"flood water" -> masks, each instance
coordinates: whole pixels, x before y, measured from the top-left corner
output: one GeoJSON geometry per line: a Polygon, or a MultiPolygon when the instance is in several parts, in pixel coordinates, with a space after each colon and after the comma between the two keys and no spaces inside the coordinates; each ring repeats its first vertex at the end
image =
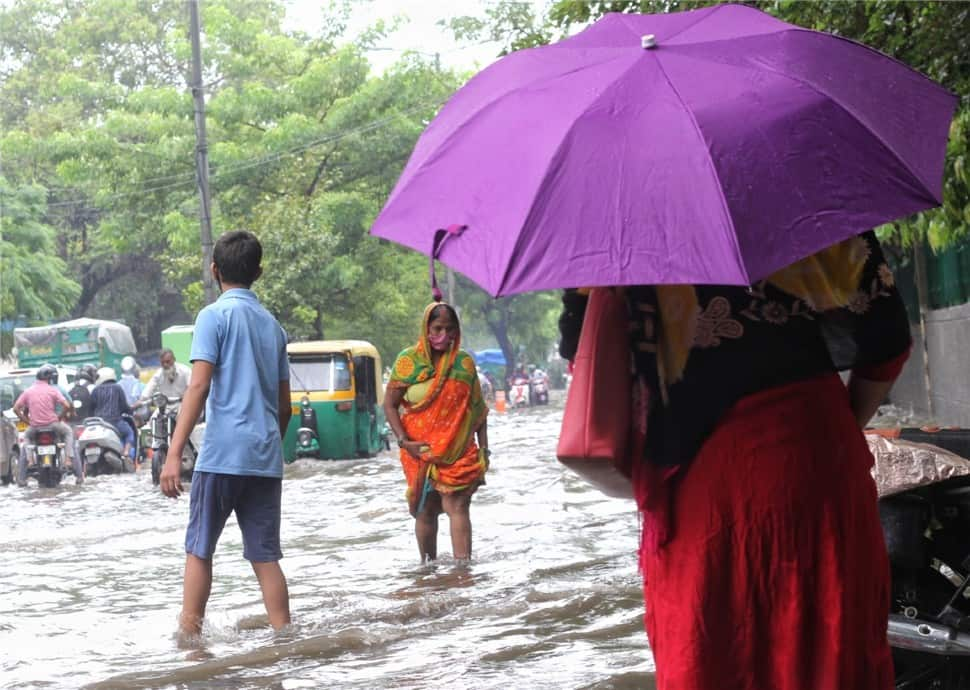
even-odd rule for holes
{"type": "Polygon", "coordinates": [[[164,498],[151,483],[149,473],[94,478],[77,488],[70,477],[57,489],[0,489],[4,520],[0,541],[0,688],[472,688],[585,688],[652,688],[652,664],[642,623],[642,602],[636,558],[638,520],[629,502],[604,497],[561,468],[553,457],[562,409],[556,405],[489,417],[493,469],[472,502],[474,559],[467,565],[452,561],[447,516],[441,516],[438,563],[420,565],[396,452],[370,459],[331,462],[302,461],[287,467],[283,488],[283,568],[289,582],[294,625],[279,634],[268,628],[256,579],[241,555],[241,538],[231,517],[214,559],[214,580],[202,648],[180,650],[173,635],[181,602],[184,530],[188,516],[188,495],[175,502],[164,498]]]}

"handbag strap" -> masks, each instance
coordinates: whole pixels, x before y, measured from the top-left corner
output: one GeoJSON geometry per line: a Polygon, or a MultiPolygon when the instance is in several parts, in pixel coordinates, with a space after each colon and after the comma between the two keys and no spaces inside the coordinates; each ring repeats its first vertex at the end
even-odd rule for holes
{"type": "Polygon", "coordinates": [[[451,237],[459,235],[467,228],[467,225],[454,224],[441,229],[436,230],[434,234],[432,248],[430,255],[430,265],[429,270],[431,287],[433,300],[436,302],[442,301],[443,295],[437,284],[435,269],[435,262],[438,258],[445,242],[451,237]]]}

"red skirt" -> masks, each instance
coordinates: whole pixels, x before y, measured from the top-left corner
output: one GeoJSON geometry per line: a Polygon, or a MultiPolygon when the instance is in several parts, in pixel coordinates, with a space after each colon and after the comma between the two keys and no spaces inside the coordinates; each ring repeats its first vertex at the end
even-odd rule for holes
{"type": "Polygon", "coordinates": [[[844,384],[834,375],[768,390],[745,398],[728,413],[683,474],[671,480],[670,537],[659,549],[644,545],[641,553],[646,609],[646,626],[655,661],[657,690],[891,690],[894,672],[886,633],[890,599],[889,566],[878,514],[876,488],[869,472],[873,459],[851,412],[844,384]]]}

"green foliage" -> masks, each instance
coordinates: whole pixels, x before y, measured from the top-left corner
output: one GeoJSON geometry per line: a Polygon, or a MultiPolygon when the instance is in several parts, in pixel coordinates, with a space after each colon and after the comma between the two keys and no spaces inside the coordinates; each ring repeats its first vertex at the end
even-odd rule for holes
{"type": "Polygon", "coordinates": [[[500,0],[485,5],[485,18],[464,16],[453,18],[445,23],[454,34],[457,40],[498,42],[501,46],[500,55],[504,55],[516,50],[532,47],[550,42],[554,35],[551,26],[535,13],[532,4],[518,0],[500,0]]]}
{"type": "MultiPolygon", "coordinates": [[[[325,23],[318,35],[282,30],[285,0],[207,0],[201,3],[208,145],[214,235],[239,227],[255,232],[264,244],[264,274],[254,288],[295,339],[352,337],[372,340],[387,360],[416,339],[418,318],[430,295],[425,257],[368,236],[367,230],[393,186],[422,130],[462,80],[417,55],[408,55],[383,75],[372,75],[364,50],[382,40],[389,25],[379,22],[349,43],[342,38],[355,5],[349,0],[332,2],[321,10],[325,23]]],[[[191,56],[185,0],[9,0],[0,7],[0,151],[14,187],[44,186],[36,216],[61,263],[47,263],[74,285],[74,292],[32,297],[36,315],[85,315],[122,320],[132,326],[141,347],[158,346],[158,331],[173,323],[184,323],[204,304],[195,165],[196,140],[193,102],[187,81],[191,56]]],[[[543,354],[555,339],[554,310],[543,297],[523,296],[495,303],[470,283],[462,288],[467,329],[479,329],[482,347],[501,339],[512,350],[543,354]]],[[[549,39],[551,34],[525,4],[501,2],[488,12],[497,20],[507,11],[512,19],[496,30],[508,34],[507,51],[549,39]]]]}
{"type": "Polygon", "coordinates": [[[0,318],[7,320],[23,320],[28,323],[39,323],[67,314],[80,293],[80,286],[70,278],[64,261],[57,256],[56,230],[43,222],[45,207],[45,190],[37,186],[12,187],[4,178],[0,177],[0,318]]]}
{"type": "MultiPolygon", "coordinates": [[[[418,272],[408,273],[420,259],[365,234],[425,124],[458,83],[455,76],[411,57],[381,77],[372,77],[362,49],[382,37],[382,25],[368,29],[358,42],[337,47],[353,4],[335,3],[325,9],[327,22],[319,36],[282,31],[284,4],[278,0],[208,0],[201,5],[214,234],[237,228],[251,229],[266,243],[266,272],[256,287],[279,313],[294,337],[349,336],[383,340],[386,348],[399,348],[421,303],[418,272]],[[369,316],[380,315],[379,335],[371,338],[369,316]],[[411,291],[415,299],[400,299],[398,290],[411,291]]],[[[42,264],[46,272],[34,272],[39,282],[52,272],[75,277],[69,300],[57,280],[54,292],[17,291],[17,310],[39,317],[90,314],[120,319],[132,325],[142,345],[157,341],[157,331],[202,307],[199,225],[194,155],[196,143],[193,104],[186,80],[190,57],[184,0],[15,0],[0,7],[0,100],[0,152],[13,185],[27,189],[35,182],[47,188],[30,196],[44,230],[45,254],[62,258],[42,264]]],[[[3,276],[14,275],[9,260],[3,276]]],[[[13,291],[4,300],[12,310],[13,291]]]]}

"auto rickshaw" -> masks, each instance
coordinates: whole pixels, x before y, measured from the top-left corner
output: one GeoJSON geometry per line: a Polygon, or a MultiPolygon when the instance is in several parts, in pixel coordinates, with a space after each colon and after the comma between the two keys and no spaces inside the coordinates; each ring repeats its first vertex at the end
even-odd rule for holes
{"type": "Polygon", "coordinates": [[[382,367],[379,353],[371,343],[359,340],[293,342],[287,346],[290,368],[290,384],[292,417],[283,440],[284,460],[289,463],[299,458],[342,459],[373,456],[388,446],[383,409],[382,367]]]}

